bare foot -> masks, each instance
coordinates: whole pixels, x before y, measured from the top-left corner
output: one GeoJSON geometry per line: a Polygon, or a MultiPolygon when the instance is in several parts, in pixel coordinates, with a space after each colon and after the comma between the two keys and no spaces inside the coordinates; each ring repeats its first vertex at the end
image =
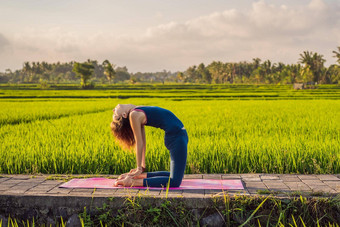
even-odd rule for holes
{"type": "Polygon", "coordinates": [[[132,185],[133,181],[134,180],[130,177],[126,177],[126,178],[120,180],[116,180],[115,184],[113,185],[117,187],[117,186],[121,185],[125,187],[130,187],[132,185]]]}
{"type": "Polygon", "coordinates": [[[147,173],[143,173],[139,175],[133,177],[133,179],[142,179],[147,178],[147,173]]]}

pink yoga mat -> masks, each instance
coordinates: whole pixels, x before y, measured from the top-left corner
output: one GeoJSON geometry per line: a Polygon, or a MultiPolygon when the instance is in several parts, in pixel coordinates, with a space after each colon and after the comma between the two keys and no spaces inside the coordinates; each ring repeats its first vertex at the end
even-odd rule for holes
{"type": "MultiPolygon", "coordinates": [[[[183,179],[180,187],[170,187],[169,190],[174,190],[197,189],[226,189],[224,190],[231,189],[244,189],[242,182],[238,179],[228,179],[224,180],[214,179],[183,179]]],[[[123,188],[146,189],[155,189],[159,190],[163,188],[155,187],[125,187],[121,186],[117,187],[113,186],[116,179],[98,178],[86,178],[84,179],[73,179],[59,186],[59,187],[66,188],[99,188],[112,189],[123,188]]]]}

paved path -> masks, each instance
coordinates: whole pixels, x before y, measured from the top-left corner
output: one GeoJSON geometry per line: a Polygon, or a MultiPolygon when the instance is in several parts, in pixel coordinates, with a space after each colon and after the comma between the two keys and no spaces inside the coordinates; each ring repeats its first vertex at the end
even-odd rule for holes
{"type": "MultiPolygon", "coordinates": [[[[330,175],[310,175],[288,174],[188,174],[183,177],[186,179],[240,179],[244,182],[245,190],[230,190],[223,192],[232,195],[238,194],[245,195],[259,195],[272,193],[278,196],[285,196],[302,194],[316,196],[329,196],[340,193],[340,174],[330,175]]],[[[58,188],[62,184],[71,176],[55,175],[0,175],[0,198],[4,196],[51,196],[96,197],[123,197],[127,195],[150,195],[154,197],[165,197],[166,190],[150,190],[128,189],[80,189],[58,188]]],[[[167,197],[196,198],[205,198],[213,196],[223,195],[222,190],[213,190],[202,189],[198,190],[170,190],[167,197]]],[[[97,177],[99,175],[72,175],[72,177],[97,177]]],[[[117,175],[106,175],[103,177],[117,178],[117,175]]]]}
{"type": "Polygon", "coordinates": [[[229,190],[225,191],[200,189],[196,190],[170,190],[167,195],[165,190],[114,189],[80,189],[58,188],[67,179],[78,177],[104,177],[117,178],[117,175],[74,175],[70,176],[52,175],[0,175],[0,219],[10,216],[17,217],[21,220],[26,220],[34,218],[41,223],[46,223],[50,220],[58,219],[63,217],[63,220],[70,220],[79,214],[84,212],[84,206],[90,212],[97,212],[97,208],[101,208],[106,205],[116,212],[120,209],[126,206],[134,206],[136,202],[146,208],[150,206],[154,206],[158,207],[163,203],[165,198],[170,199],[173,206],[184,206],[193,212],[199,210],[203,210],[213,207],[221,209],[225,209],[225,195],[229,194],[231,199],[236,199],[240,197],[233,195],[258,196],[268,196],[268,194],[284,199],[302,195],[306,197],[323,196],[331,197],[340,193],[340,175],[299,175],[295,174],[291,175],[282,174],[196,174],[192,175],[185,175],[185,179],[241,179],[245,187],[245,190],[229,190]]]}

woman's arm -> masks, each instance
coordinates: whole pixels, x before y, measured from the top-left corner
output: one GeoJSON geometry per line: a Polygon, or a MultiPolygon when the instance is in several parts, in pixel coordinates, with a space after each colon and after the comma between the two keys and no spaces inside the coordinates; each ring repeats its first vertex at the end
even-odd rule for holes
{"type": "Polygon", "coordinates": [[[145,169],[146,164],[145,166],[145,160],[146,148],[146,144],[145,129],[143,125],[141,128],[142,132],[143,146],[142,161],[142,167],[144,168],[143,173],[145,169]]]}
{"type": "Polygon", "coordinates": [[[136,111],[132,111],[129,116],[130,123],[132,130],[133,131],[136,144],[135,151],[136,149],[136,154],[137,168],[142,168],[142,162],[143,150],[145,146],[144,143],[142,133],[142,123],[145,117],[143,113],[141,112],[136,111]]]}

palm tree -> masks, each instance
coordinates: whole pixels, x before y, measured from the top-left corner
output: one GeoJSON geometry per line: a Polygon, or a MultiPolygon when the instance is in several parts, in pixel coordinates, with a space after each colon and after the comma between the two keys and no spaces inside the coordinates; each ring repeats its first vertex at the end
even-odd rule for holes
{"type": "Polygon", "coordinates": [[[340,66],[335,64],[330,65],[326,72],[326,76],[325,76],[328,83],[335,84],[335,83],[339,83],[340,79],[340,66]]]}
{"type": "Polygon", "coordinates": [[[334,57],[338,58],[337,59],[338,64],[340,64],[340,46],[338,47],[337,47],[339,52],[335,51],[332,52],[336,55],[334,57]]]}
{"type": "Polygon", "coordinates": [[[270,60],[266,60],[262,65],[263,65],[263,68],[266,74],[267,75],[271,73],[272,65],[270,60]]]}
{"type": "Polygon", "coordinates": [[[307,69],[308,67],[308,69],[313,76],[313,81],[318,83],[321,77],[322,71],[324,67],[324,62],[326,61],[323,57],[323,55],[319,55],[319,54],[307,51],[304,51],[304,53],[299,55],[302,57],[299,60],[300,63],[304,64],[304,68],[307,69]]]}
{"type": "Polygon", "coordinates": [[[30,62],[24,62],[23,69],[23,77],[22,79],[23,81],[28,80],[28,77],[29,79],[32,73],[32,68],[30,64],[30,62]]]}
{"type": "Polygon", "coordinates": [[[211,82],[211,75],[209,71],[206,66],[202,63],[198,66],[197,71],[199,78],[198,78],[201,82],[208,83],[210,84],[211,82]]]}
{"type": "Polygon", "coordinates": [[[298,76],[301,70],[300,67],[302,65],[298,64],[297,65],[291,64],[289,68],[290,68],[291,76],[291,83],[293,83],[297,82],[298,78],[298,76]]]}
{"type": "Polygon", "coordinates": [[[260,65],[261,59],[259,58],[254,58],[253,61],[253,65],[254,69],[253,67],[254,70],[258,68],[260,65]]]}
{"type": "Polygon", "coordinates": [[[303,54],[300,54],[299,62],[305,65],[305,67],[313,65],[312,54],[312,52],[306,51],[304,51],[303,54]]]}

